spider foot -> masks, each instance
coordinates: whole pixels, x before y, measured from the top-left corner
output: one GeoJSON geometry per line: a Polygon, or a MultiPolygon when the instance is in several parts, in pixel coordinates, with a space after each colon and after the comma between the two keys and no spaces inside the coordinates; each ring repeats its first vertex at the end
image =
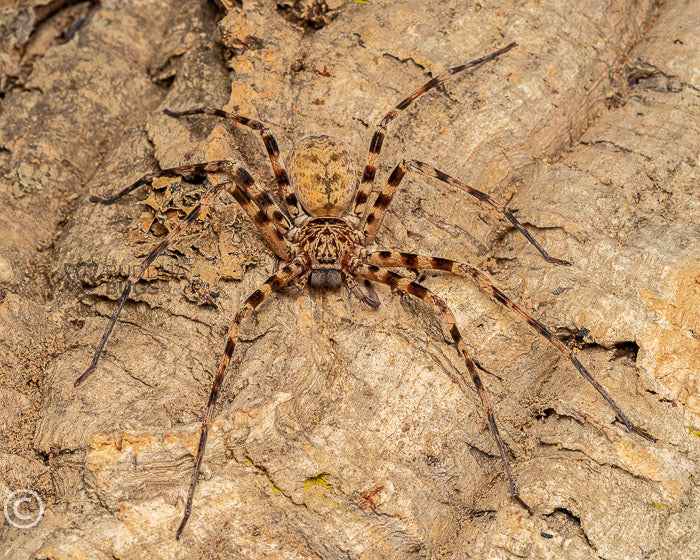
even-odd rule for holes
{"type": "Polygon", "coordinates": [[[96,364],[94,363],[93,363],[76,379],[74,383],[74,387],[78,387],[96,368],[96,364]]]}
{"type": "Polygon", "coordinates": [[[185,526],[187,521],[189,517],[189,515],[187,515],[182,521],[176,532],[176,540],[180,540],[185,526]]]}
{"type": "Polygon", "coordinates": [[[627,430],[640,436],[651,442],[657,442],[657,439],[646,431],[636,426],[623,414],[619,410],[616,406],[612,406],[616,410],[617,419],[623,423],[627,429],[627,430]]]}
{"type": "Polygon", "coordinates": [[[117,198],[105,198],[98,196],[94,195],[91,195],[89,199],[91,202],[95,203],[99,203],[105,205],[109,205],[113,203],[116,199],[117,198]]]}
{"type": "Polygon", "coordinates": [[[173,111],[169,109],[165,109],[164,108],[163,113],[168,116],[175,117],[184,116],[193,113],[191,113],[187,111],[173,111]]]}
{"type": "Polygon", "coordinates": [[[527,511],[530,516],[532,516],[533,512],[531,508],[520,498],[519,494],[515,493],[516,494],[512,494],[512,498],[521,506],[527,511]]]}
{"type": "Polygon", "coordinates": [[[546,256],[545,259],[548,263],[566,266],[572,266],[572,262],[552,257],[546,256]]]}
{"type": "Polygon", "coordinates": [[[640,428],[631,424],[627,425],[628,430],[652,442],[657,442],[657,439],[653,436],[640,428]]]}

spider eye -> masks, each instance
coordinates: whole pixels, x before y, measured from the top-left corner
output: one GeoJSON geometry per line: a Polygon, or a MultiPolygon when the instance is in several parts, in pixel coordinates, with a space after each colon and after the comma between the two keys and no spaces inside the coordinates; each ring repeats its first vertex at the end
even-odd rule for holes
{"type": "Polygon", "coordinates": [[[287,161],[287,168],[292,186],[307,213],[314,217],[339,216],[348,208],[353,198],[357,186],[356,177],[356,162],[346,144],[332,137],[319,135],[305,137],[295,145],[287,161]]]}

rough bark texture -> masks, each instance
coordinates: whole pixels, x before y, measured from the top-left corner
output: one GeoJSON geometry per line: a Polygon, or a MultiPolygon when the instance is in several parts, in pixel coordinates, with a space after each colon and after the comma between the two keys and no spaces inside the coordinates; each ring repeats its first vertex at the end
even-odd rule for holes
{"type": "Polygon", "coordinates": [[[76,4],[39,0],[1,9],[0,111],[0,497],[20,487],[37,490],[47,507],[42,521],[30,530],[0,526],[0,558],[245,558],[698,559],[700,404],[697,369],[700,358],[697,168],[700,13],[690,0],[648,1],[438,2],[245,1],[221,3],[131,0],[76,4]],[[437,315],[415,300],[379,286],[382,307],[370,312],[347,292],[275,296],[244,325],[215,418],[191,519],[180,542],[173,538],[183,510],[203,408],[228,325],[241,302],[272,272],[274,261],[254,227],[227,196],[163,259],[129,301],[96,373],[77,390],[72,383],[89,362],[126,274],[191,204],[202,186],[166,181],[107,208],[88,202],[89,193],[112,192],[151,170],[211,159],[234,158],[272,187],[273,177],[258,134],[205,117],[171,120],[160,111],[214,105],[268,122],[284,154],[305,134],[324,132],[349,142],[362,165],[374,126],[396,101],[441,71],[515,40],[519,48],[425,96],[390,126],[376,184],[402,156],[426,161],[505,202],[553,255],[571,260],[573,267],[550,266],[502,219],[457,191],[413,175],[406,178],[376,239],[376,246],[468,260],[490,273],[497,285],[575,346],[579,357],[634,421],[660,439],[655,445],[627,432],[604,401],[549,344],[465,279],[429,273],[423,283],[447,300],[484,374],[524,499],[536,509],[532,518],[512,501],[476,392],[466,399],[445,373],[466,371],[437,315]]]}

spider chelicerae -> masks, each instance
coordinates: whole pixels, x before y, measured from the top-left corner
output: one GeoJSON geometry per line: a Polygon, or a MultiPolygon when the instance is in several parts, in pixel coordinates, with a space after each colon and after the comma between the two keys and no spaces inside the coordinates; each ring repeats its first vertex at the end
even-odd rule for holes
{"type": "MultiPolygon", "coordinates": [[[[423,94],[441,84],[450,76],[499,57],[517,46],[513,43],[465,64],[448,69],[419,88],[388,112],[377,126],[370,143],[368,159],[358,186],[353,158],[348,147],[337,139],[323,135],[305,137],[294,146],[284,166],[280,161],[277,143],[263,123],[244,116],[208,107],[178,111],[164,110],[165,114],[174,117],[200,114],[222,117],[259,132],[265,145],[283,203],[281,207],[240,164],[232,161],[216,161],[182,166],[147,174],[111,197],[92,196],[91,201],[109,205],[142,185],[151,184],[156,178],[223,172],[229,179],[212,185],[196,205],[145,258],[138,269],[128,279],[115,311],[96,350],[91,364],[75,382],[76,387],[95,370],[105,345],[132,289],[155,259],[207,209],[222,190],[229,192],[255,224],[269,247],[283,265],[252,294],[236,314],[228,333],[224,353],[214,380],[203,422],[184,514],[176,534],[179,539],[189,518],[213,414],[227,367],[238,339],[240,323],[252,314],[263,301],[277,291],[301,291],[307,283],[315,290],[338,290],[343,284],[368,307],[375,308],[381,305],[371,283],[379,282],[419,298],[439,311],[477,389],[492,436],[497,446],[508,480],[512,498],[531,513],[529,506],[521,499],[487,394],[457,326],[454,315],[442,299],[420,284],[404,277],[388,268],[441,270],[462,276],[470,276],[495,300],[514,311],[547,340],[594,386],[629,430],[651,441],[655,438],[634,425],[568,348],[548,328],[517,305],[492,283],[486,275],[468,264],[443,258],[385,250],[369,250],[388,207],[403,177],[410,171],[444,182],[473,196],[500,212],[539,252],[546,261],[558,265],[570,265],[567,261],[550,257],[507,208],[488,195],[420,161],[405,159],[395,166],[386,184],[370,204],[377,163],[388,124],[423,94]]],[[[466,375],[449,373],[452,379],[466,395],[468,390],[466,375]]]]}

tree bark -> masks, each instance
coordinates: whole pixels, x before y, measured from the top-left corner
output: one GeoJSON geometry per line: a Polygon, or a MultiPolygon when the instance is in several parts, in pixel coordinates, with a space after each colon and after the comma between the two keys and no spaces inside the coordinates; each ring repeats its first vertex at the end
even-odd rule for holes
{"type": "Polygon", "coordinates": [[[37,491],[47,509],[34,528],[0,527],[0,558],[253,558],[686,559],[698,556],[700,413],[697,367],[700,359],[697,163],[700,14],[688,0],[602,0],[510,3],[244,0],[213,3],[137,0],[70,3],[38,0],[0,9],[2,36],[0,138],[0,498],[21,487],[37,491]],[[162,180],[106,207],[89,202],[89,195],[114,192],[156,169],[223,158],[239,161],[277,197],[274,177],[258,133],[209,117],[168,118],[161,110],[214,106],[264,121],[285,154],[306,134],[329,133],[352,146],[361,170],[376,124],[405,96],[445,69],[488,53],[515,40],[518,48],[425,94],[389,126],[374,187],[379,190],[401,158],[422,160],[502,201],[553,256],[570,260],[572,267],[550,265],[500,216],[458,190],[411,173],[402,181],[374,246],[469,261],[564,340],[633,421],[659,439],[653,444],[627,431],[604,400],[550,344],[468,279],[432,272],[416,276],[453,309],[465,341],[479,362],[523,498],[535,510],[532,516],[514,503],[476,391],[466,397],[449,377],[468,373],[438,314],[410,296],[377,285],[382,305],[370,311],[348,290],[274,295],[244,325],[219,400],[190,520],[180,541],[174,535],[182,516],[207,395],[235,312],[276,266],[254,225],[227,194],[157,263],[129,299],[95,373],[77,389],[72,384],[89,363],[127,275],[204,192],[201,182],[162,180]]]}

